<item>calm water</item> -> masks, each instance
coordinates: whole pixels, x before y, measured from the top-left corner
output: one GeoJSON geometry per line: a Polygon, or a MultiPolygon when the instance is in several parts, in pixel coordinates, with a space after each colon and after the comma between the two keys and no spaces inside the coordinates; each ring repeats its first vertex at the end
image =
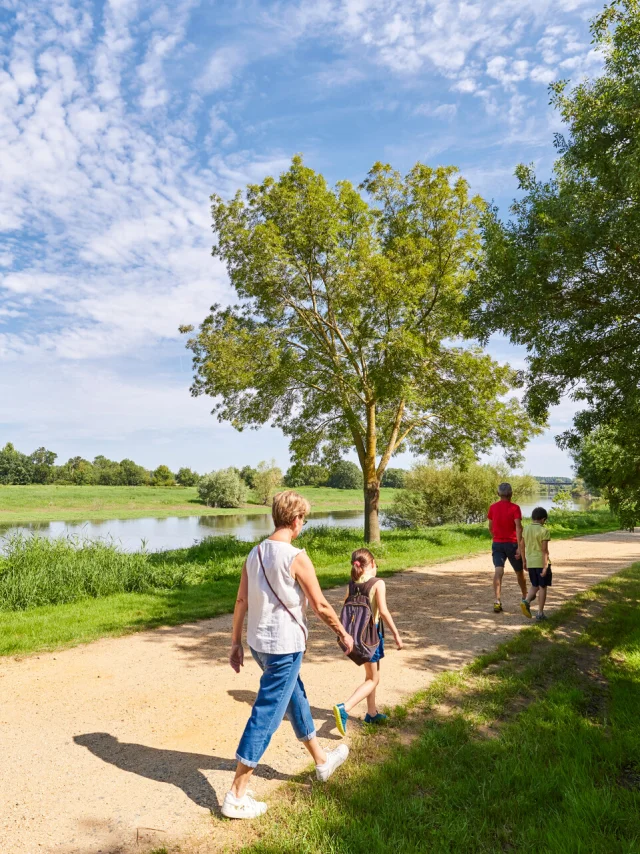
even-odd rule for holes
{"type": "MultiPolygon", "coordinates": [[[[0,526],[0,537],[16,532],[35,533],[52,538],[63,536],[77,536],[90,539],[102,538],[114,541],[127,551],[138,551],[143,544],[149,551],[154,551],[186,547],[208,536],[233,535],[242,540],[248,541],[255,540],[268,534],[273,530],[270,514],[241,515],[234,514],[222,516],[198,516],[120,520],[116,519],[98,522],[54,522],[32,523],[16,526],[0,526]]],[[[311,514],[307,526],[364,527],[364,514],[359,511],[336,511],[336,512],[311,514]]],[[[537,502],[521,504],[523,514],[528,517],[535,506],[542,506],[550,511],[553,499],[541,498],[537,502]]],[[[582,509],[579,504],[575,504],[573,509],[582,509]]]]}
{"type": "MultiPolygon", "coordinates": [[[[138,551],[143,543],[149,551],[165,550],[190,546],[206,537],[232,534],[242,540],[251,541],[269,534],[273,529],[270,513],[251,515],[235,514],[222,516],[201,516],[158,518],[145,518],[126,520],[117,519],[97,522],[54,522],[30,523],[17,526],[0,526],[0,537],[19,532],[28,534],[33,533],[52,538],[63,536],[78,536],[89,539],[102,538],[112,540],[128,551],[138,551]]],[[[311,514],[307,527],[323,525],[338,527],[364,527],[364,514],[358,511],[336,511],[336,512],[311,514]]]]}

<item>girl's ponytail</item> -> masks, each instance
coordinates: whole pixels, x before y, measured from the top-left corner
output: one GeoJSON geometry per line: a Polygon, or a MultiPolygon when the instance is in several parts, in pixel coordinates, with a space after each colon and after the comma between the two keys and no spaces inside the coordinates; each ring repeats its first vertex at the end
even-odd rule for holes
{"type": "Polygon", "coordinates": [[[373,554],[366,548],[356,549],[352,554],[351,559],[352,570],[351,568],[351,577],[353,581],[357,583],[365,572],[373,563],[375,559],[373,554]]]}

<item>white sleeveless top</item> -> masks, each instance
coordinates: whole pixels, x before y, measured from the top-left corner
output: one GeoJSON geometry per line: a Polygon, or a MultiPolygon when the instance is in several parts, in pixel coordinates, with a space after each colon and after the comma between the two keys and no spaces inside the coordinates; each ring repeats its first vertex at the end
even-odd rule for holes
{"type": "MultiPolygon", "coordinates": [[[[304,651],[306,646],[306,634],[277,600],[266,581],[258,559],[258,547],[253,548],[246,561],[248,584],[248,615],[247,638],[249,646],[258,652],[270,654],[284,654],[304,651]]],[[[273,589],[302,626],[306,627],[305,611],[307,602],[304,592],[290,572],[293,561],[302,550],[288,543],[266,539],[260,546],[264,568],[273,589]]]]}

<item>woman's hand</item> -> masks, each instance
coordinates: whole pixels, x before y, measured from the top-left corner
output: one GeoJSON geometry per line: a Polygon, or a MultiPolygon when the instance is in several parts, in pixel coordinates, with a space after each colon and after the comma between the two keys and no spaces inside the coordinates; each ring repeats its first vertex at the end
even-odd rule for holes
{"type": "Polygon", "coordinates": [[[354,642],[353,638],[350,634],[346,633],[340,637],[339,641],[341,647],[345,653],[345,655],[349,655],[353,651],[354,642]]]}
{"type": "Polygon", "coordinates": [[[229,660],[230,665],[235,672],[239,673],[244,663],[244,651],[241,643],[233,643],[229,660]]]}
{"type": "Polygon", "coordinates": [[[397,650],[401,650],[404,648],[404,644],[401,637],[397,634],[394,638],[397,650]]]}

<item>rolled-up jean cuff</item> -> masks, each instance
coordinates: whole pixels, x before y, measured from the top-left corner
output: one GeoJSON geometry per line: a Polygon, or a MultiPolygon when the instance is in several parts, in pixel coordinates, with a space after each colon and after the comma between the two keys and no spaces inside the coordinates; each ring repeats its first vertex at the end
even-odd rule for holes
{"type": "Polygon", "coordinates": [[[259,762],[253,762],[243,758],[237,752],[236,757],[237,762],[241,763],[246,766],[254,769],[258,766],[259,762]]]}
{"type": "Polygon", "coordinates": [[[311,740],[315,737],[316,737],[316,732],[314,729],[310,734],[300,737],[298,740],[302,742],[307,742],[311,740]]]}

